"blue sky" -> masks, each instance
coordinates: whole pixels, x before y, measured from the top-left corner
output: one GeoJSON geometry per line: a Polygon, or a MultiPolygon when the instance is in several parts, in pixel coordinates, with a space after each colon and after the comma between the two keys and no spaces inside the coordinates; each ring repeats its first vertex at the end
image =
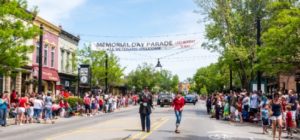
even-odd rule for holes
{"type": "Polygon", "coordinates": [[[212,53],[199,47],[204,40],[204,27],[203,16],[193,12],[198,9],[193,0],[74,0],[70,1],[52,0],[29,0],[30,6],[35,5],[39,7],[39,15],[57,25],[61,25],[66,30],[76,35],[81,35],[81,45],[86,42],[111,42],[152,41],[175,40],[187,40],[192,39],[196,40],[198,44],[192,49],[188,50],[172,50],[158,51],[136,52],[114,52],[120,59],[120,64],[127,69],[125,71],[126,74],[137,67],[137,65],[146,62],[155,65],[157,62],[157,58],[162,58],[161,61],[163,68],[172,71],[173,74],[179,74],[180,80],[184,80],[188,77],[192,77],[198,68],[205,66],[217,61],[218,54],[212,53]],[[159,35],[164,35],[161,37],[152,37],[159,35]],[[116,36],[114,37],[103,37],[105,36],[116,36]],[[187,34],[178,36],[177,34],[187,34]],[[191,33],[198,33],[196,34],[189,34],[191,33]]]}

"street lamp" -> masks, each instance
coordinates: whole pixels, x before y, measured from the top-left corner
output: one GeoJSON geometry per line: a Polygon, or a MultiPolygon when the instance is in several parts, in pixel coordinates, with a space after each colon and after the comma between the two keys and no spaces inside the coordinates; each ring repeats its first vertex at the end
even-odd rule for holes
{"type": "Polygon", "coordinates": [[[38,58],[39,62],[38,67],[39,71],[38,72],[38,94],[42,94],[42,59],[43,43],[43,34],[44,28],[42,24],[40,26],[40,30],[39,45],[39,51],[38,49],[39,54],[38,58]]]}
{"type": "Polygon", "coordinates": [[[162,68],[162,66],[160,62],[160,59],[158,57],[158,61],[156,67],[158,67],[162,68]]]}

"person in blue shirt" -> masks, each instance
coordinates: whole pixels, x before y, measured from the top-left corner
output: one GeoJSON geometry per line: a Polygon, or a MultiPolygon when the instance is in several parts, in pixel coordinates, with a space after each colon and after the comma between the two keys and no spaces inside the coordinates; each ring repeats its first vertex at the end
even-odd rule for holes
{"type": "Polygon", "coordinates": [[[6,120],[7,112],[8,100],[7,98],[3,98],[3,93],[0,93],[0,125],[4,127],[7,125],[6,120]]]}
{"type": "Polygon", "coordinates": [[[263,127],[263,134],[268,133],[267,128],[269,124],[269,108],[267,104],[264,104],[261,110],[262,125],[263,127]]]}

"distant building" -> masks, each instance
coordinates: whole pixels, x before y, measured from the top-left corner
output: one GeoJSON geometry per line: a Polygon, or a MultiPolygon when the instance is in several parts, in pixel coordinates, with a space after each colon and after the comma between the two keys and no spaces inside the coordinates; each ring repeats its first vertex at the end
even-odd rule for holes
{"type": "Polygon", "coordinates": [[[187,82],[180,82],[178,86],[178,91],[184,93],[189,93],[190,88],[190,84],[187,82]]]}
{"type": "Polygon", "coordinates": [[[60,27],[62,29],[59,36],[59,47],[58,58],[59,64],[58,66],[60,81],[58,88],[61,90],[65,90],[70,91],[75,94],[76,90],[77,72],[76,53],[80,39],[79,37],[75,36],[64,30],[60,27]]]}

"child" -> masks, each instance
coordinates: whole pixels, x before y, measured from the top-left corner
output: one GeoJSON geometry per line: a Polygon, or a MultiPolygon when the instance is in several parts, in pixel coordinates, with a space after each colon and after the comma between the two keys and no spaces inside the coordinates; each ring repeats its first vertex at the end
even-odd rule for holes
{"type": "Polygon", "coordinates": [[[293,125],[293,121],[292,117],[291,106],[287,106],[286,109],[287,109],[286,120],[287,134],[287,138],[289,138],[293,139],[292,133],[294,132],[292,131],[293,125]]]}
{"type": "Polygon", "coordinates": [[[229,103],[227,98],[226,101],[224,108],[224,112],[223,116],[225,120],[229,120],[230,110],[229,111],[230,108],[229,103]]]}
{"type": "Polygon", "coordinates": [[[267,104],[264,104],[262,110],[261,109],[261,114],[263,129],[263,134],[268,133],[267,128],[269,124],[269,108],[267,104]]]}

